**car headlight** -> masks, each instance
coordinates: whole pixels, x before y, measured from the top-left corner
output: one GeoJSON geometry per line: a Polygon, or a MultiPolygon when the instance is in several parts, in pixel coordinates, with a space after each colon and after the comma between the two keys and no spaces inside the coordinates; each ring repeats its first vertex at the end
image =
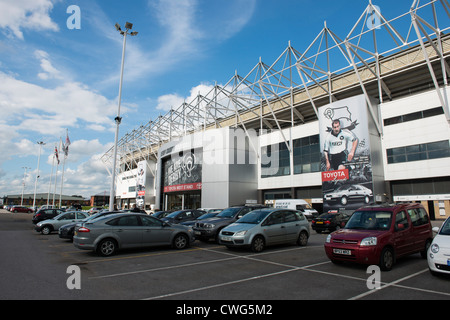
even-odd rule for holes
{"type": "Polygon", "coordinates": [[[242,231],[237,232],[233,235],[239,237],[241,236],[244,236],[246,234],[247,230],[244,230],[242,231]]]}
{"type": "Polygon", "coordinates": [[[211,228],[211,229],[215,227],[215,225],[213,224],[205,223],[204,226],[206,228],[211,228]]]}
{"type": "Polygon", "coordinates": [[[431,246],[431,252],[436,253],[440,252],[439,251],[439,245],[435,243],[434,242],[431,246]]]}
{"type": "Polygon", "coordinates": [[[329,234],[326,239],[326,243],[330,243],[331,242],[331,238],[332,238],[331,234],[329,234]]]}
{"type": "Polygon", "coordinates": [[[363,246],[376,246],[377,244],[377,238],[375,237],[367,237],[369,238],[365,238],[361,241],[360,245],[363,246]]]}

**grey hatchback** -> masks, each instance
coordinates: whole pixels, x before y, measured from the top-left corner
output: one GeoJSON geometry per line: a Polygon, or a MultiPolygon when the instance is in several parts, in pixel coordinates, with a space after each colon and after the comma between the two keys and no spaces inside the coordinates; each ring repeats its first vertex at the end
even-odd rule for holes
{"type": "Polygon", "coordinates": [[[294,210],[266,208],[252,211],[230,225],[221,230],[219,237],[219,243],[228,247],[249,246],[255,252],[261,252],[265,246],[274,244],[291,243],[295,242],[299,245],[303,246],[307,245],[310,233],[309,226],[309,222],[303,214],[294,210]]]}
{"type": "Polygon", "coordinates": [[[109,256],[115,253],[118,249],[129,248],[171,245],[177,249],[183,249],[189,246],[195,240],[192,228],[181,225],[173,225],[148,215],[144,214],[119,213],[96,219],[83,223],[75,228],[73,242],[74,246],[80,249],[93,250],[103,256],[109,256]]]}

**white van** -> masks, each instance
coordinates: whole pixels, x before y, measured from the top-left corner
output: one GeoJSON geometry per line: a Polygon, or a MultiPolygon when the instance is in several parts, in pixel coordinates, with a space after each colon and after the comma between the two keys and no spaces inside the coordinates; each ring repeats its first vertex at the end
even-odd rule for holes
{"type": "Polygon", "coordinates": [[[275,200],[274,204],[274,208],[279,208],[296,210],[300,211],[306,216],[308,220],[310,220],[317,216],[319,213],[306,201],[302,199],[282,199],[278,200],[275,200]]]}

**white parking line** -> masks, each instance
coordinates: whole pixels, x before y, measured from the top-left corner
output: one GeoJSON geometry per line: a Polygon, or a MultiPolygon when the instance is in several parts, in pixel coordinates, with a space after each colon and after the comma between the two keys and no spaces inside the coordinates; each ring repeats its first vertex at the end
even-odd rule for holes
{"type": "MultiPolygon", "coordinates": [[[[241,283],[249,281],[252,281],[265,278],[279,275],[289,273],[295,271],[302,270],[311,267],[328,263],[331,263],[328,261],[323,262],[302,267],[297,267],[293,269],[286,270],[267,274],[238,280],[202,287],[197,288],[168,294],[142,299],[143,300],[150,300],[161,299],[189,293],[191,293],[211,289],[241,283]]],[[[260,260],[264,263],[265,261],[260,260]]]]}
{"type": "Polygon", "coordinates": [[[432,290],[418,288],[400,285],[398,283],[402,282],[409,279],[426,272],[428,272],[428,269],[429,268],[425,269],[405,277],[389,283],[386,283],[383,285],[378,289],[371,290],[351,298],[348,300],[357,300],[367,296],[374,293],[378,292],[383,289],[393,286],[397,287],[411,290],[424,292],[431,293],[439,295],[450,296],[450,293],[440,292],[432,290]]]}

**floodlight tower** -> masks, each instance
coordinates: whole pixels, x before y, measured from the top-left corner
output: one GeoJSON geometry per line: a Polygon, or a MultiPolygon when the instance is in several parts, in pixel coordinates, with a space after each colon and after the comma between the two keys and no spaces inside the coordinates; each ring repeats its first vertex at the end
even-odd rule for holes
{"type": "Polygon", "coordinates": [[[126,38],[128,34],[132,36],[135,36],[139,33],[135,31],[129,33],[128,31],[132,29],[133,24],[129,22],[126,22],[125,27],[125,31],[122,30],[120,25],[117,22],[115,25],[116,30],[123,36],[123,45],[121,65],[121,70],[119,87],[118,106],[118,110],[116,118],[114,119],[116,124],[115,139],[113,156],[113,160],[112,177],[110,194],[109,209],[110,211],[114,209],[115,191],[116,168],[117,154],[118,137],[119,131],[119,126],[121,122],[120,111],[122,90],[123,76],[126,42],[126,38]]]}

